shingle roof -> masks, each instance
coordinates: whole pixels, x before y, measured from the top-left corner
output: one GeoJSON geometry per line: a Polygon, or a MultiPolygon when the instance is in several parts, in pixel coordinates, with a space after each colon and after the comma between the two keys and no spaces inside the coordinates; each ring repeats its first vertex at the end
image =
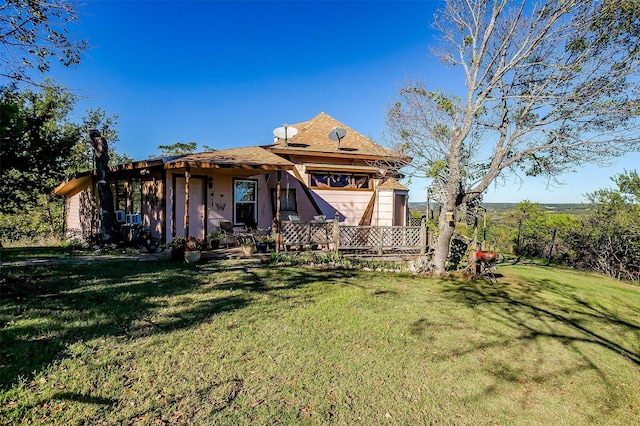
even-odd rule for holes
{"type": "MultiPolygon", "coordinates": [[[[236,173],[247,175],[265,173],[276,170],[289,170],[295,167],[293,163],[260,147],[248,147],[246,148],[238,148],[151,159],[131,162],[110,167],[110,171],[114,173],[125,171],[132,171],[152,167],[163,167],[167,169],[183,168],[187,166],[195,168],[226,169],[234,169],[236,173]]],[[[96,171],[88,171],[73,177],[60,184],[54,189],[54,193],[60,195],[72,195],[79,190],[86,188],[91,182],[91,177],[96,171]]]]}
{"type": "Polygon", "coordinates": [[[385,148],[323,112],[311,119],[312,120],[290,125],[298,130],[297,135],[289,140],[286,149],[284,139],[277,139],[274,144],[264,147],[280,154],[285,152],[310,154],[315,153],[330,153],[334,154],[373,157],[401,157],[402,153],[385,148]],[[346,136],[340,140],[340,150],[337,149],[337,142],[332,140],[327,136],[335,126],[346,130],[346,136]]]}
{"type": "Polygon", "coordinates": [[[387,178],[387,179],[382,182],[382,183],[378,185],[378,189],[386,189],[401,190],[408,191],[408,188],[403,185],[395,179],[393,178],[387,178]]]}
{"type": "Polygon", "coordinates": [[[189,154],[175,158],[165,162],[165,168],[180,168],[185,166],[207,168],[242,168],[253,169],[274,170],[291,169],[295,166],[291,162],[267,150],[260,147],[247,147],[243,148],[236,148],[207,152],[189,154]]]}

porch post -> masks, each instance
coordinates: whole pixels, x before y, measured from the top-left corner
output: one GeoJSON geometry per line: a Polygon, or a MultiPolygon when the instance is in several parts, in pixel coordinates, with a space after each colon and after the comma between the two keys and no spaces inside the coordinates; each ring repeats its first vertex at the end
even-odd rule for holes
{"type": "Polygon", "coordinates": [[[333,225],[333,230],[332,235],[334,246],[334,251],[339,254],[339,237],[340,233],[339,228],[339,214],[337,210],[335,213],[333,225]]]}
{"type": "Polygon", "coordinates": [[[277,172],[276,201],[276,252],[280,251],[281,242],[282,238],[281,233],[281,211],[280,213],[281,207],[281,178],[282,173],[279,169],[277,172]]]}
{"type": "Polygon", "coordinates": [[[185,238],[189,238],[189,185],[191,173],[189,168],[187,167],[185,171],[185,195],[184,222],[185,238]]]}

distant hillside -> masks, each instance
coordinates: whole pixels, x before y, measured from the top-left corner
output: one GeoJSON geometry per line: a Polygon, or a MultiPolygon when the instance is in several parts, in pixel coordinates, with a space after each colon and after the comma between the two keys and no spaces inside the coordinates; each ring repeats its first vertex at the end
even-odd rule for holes
{"type": "MultiPolygon", "coordinates": [[[[540,206],[548,211],[553,212],[561,213],[582,214],[588,212],[591,204],[577,203],[539,203],[540,206]]],[[[514,210],[517,203],[483,203],[483,207],[487,209],[487,212],[500,213],[514,210]]],[[[426,202],[409,202],[409,207],[412,212],[426,212],[426,202]]],[[[437,203],[431,202],[431,208],[438,212],[439,206],[437,203]]]]}

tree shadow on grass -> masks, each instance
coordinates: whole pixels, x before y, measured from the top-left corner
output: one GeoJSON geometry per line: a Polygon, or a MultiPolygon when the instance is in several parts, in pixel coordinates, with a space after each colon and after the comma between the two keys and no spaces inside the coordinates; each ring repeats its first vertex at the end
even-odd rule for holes
{"type": "Polygon", "coordinates": [[[197,268],[162,262],[139,262],[126,260],[39,266],[9,267],[3,268],[0,283],[0,388],[12,386],[20,379],[28,381],[53,362],[69,357],[68,348],[74,343],[101,337],[121,337],[134,338],[196,326],[216,314],[243,308],[251,302],[245,295],[222,294],[213,290],[190,303],[190,295],[206,282],[206,276],[197,268]],[[173,309],[163,312],[168,305],[173,309]]]}
{"type": "Polygon", "coordinates": [[[103,337],[138,338],[197,326],[218,314],[238,310],[267,297],[273,307],[278,303],[307,303],[317,295],[312,291],[291,291],[318,282],[344,285],[355,274],[352,270],[316,271],[310,269],[256,267],[252,265],[223,266],[212,264],[193,266],[165,262],[139,262],[128,260],[114,260],[28,266],[2,267],[0,280],[0,388],[10,387],[21,379],[28,381],[53,362],[70,356],[69,347],[75,343],[103,337]]]}
{"type": "Polygon", "coordinates": [[[505,323],[517,328],[532,338],[543,336],[565,342],[585,342],[605,347],[617,355],[623,356],[635,364],[640,366],[640,354],[637,349],[618,340],[616,334],[606,334],[598,328],[604,323],[620,327],[620,331],[631,332],[640,337],[640,326],[632,323],[607,310],[603,305],[597,306],[584,300],[572,288],[554,280],[541,278],[529,280],[523,284],[501,282],[492,284],[486,281],[468,281],[453,283],[447,287],[446,293],[454,299],[474,308],[487,310],[505,323]]]}
{"type": "Polygon", "coordinates": [[[116,405],[119,401],[115,399],[93,396],[84,394],[80,394],[71,392],[61,392],[55,394],[50,398],[53,400],[60,400],[73,401],[82,403],[99,405],[112,406],[116,405]]]}
{"type": "MultiPolygon", "coordinates": [[[[586,371],[594,372],[599,378],[599,385],[608,390],[606,404],[609,410],[615,410],[618,403],[615,395],[620,396],[619,384],[612,379],[606,369],[614,364],[631,364],[634,371],[640,364],[640,352],[637,343],[640,339],[640,326],[633,317],[636,302],[616,303],[617,294],[605,302],[579,286],[580,276],[576,280],[579,284],[567,285],[562,279],[535,277],[526,280],[506,279],[493,283],[484,280],[472,281],[445,281],[443,286],[446,299],[465,305],[487,320],[480,324],[475,324],[466,317],[461,318],[462,335],[468,330],[469,339],[454,346],[452,351],[435,355],[435,359],[442,361],[464,356],[472,356],[479,370],[495,378],[497,382],[550,384],[577,376],[586,371]],[[555,358],[549,346],[552,342],[558,344],[575,355],[575,361],[565,363],[566,358],[555,358]],[[604,348],[608,353],[606,361],[587,346],[604,348]],[[517,359],[504,358],[506,353],[513,354],[517,359]],[[547,368],[540,368],[539,363],[545,363],[547,368]]],[[[438,323],[427,316],[410,324],[409,331],[412,335],[438,338],[456,324],[438,323]]],[[[486,388],[483,393],[488,395],[496,389],[486,388]]]]}
{"type": "Polygon", "coordinates": [[[328,270],[317,270],[309,268],[267,267],[261,267],[257,268],[244,266],[241,271],[245,272],[239,280],[231,281],[217,285],[216,288],[220,290],[242,290],[255,293],[268,293],[276,296],[289,298],[292,297],[299,297],[300,295],[293,296],[289,291],[308,286],[313,283],[322,282],[338,285],[359,285],[349,280],[357,276],[356,271],[340,269],[328,270]]]}

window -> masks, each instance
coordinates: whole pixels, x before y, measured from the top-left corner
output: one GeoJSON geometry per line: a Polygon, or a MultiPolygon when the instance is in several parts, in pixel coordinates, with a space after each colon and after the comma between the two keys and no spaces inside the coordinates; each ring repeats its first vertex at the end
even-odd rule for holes
{"type": "MultiPolygon", "coordinates": [[[[280,207],[281,219],[288,220],[288,215],[297,215],[297,207],[296,194],[295,189],[286,189],[282,188],[280,196],[280,207]]],[[[276,215],[276,189],[271,189],[272,210],[274,218],[276,215]]]]}
{"type": "Polygon", "coordinates": [[[313,173],[311,176],[311,187],[324,188],[346,188],[369,189],[369,175],[342,174],[322,173],[313,173]]]}
{"type": "Polygon", "coordinates": [[[140,178],[133,178],[130,182],[130,193],[132,209],[131,213],[133,214],[142,212],[142,183],[140,178]]]}
{"type": "Polygon", "coordinates": [[[121,210],[126,211],[126,181],[122,180],[117,180],[116,183],[115,188],[116,210],[121,210]]]}
{"type": "Polygon", "coordinates": [[[116,210],[124,210],[127,214],[142,213],[142,186],[140,178],[134,178],[129,181],[125,180],[117,180],[115,187],[115,202],[116,210]]]}
{"type": "Polygon", "coordinates": [[[253,180],[238,180],[234,180],[234,220],[235,224],[243,224],[254,228],[257,221],[256,211],[257,213],[257,181],[253,180]]]}

